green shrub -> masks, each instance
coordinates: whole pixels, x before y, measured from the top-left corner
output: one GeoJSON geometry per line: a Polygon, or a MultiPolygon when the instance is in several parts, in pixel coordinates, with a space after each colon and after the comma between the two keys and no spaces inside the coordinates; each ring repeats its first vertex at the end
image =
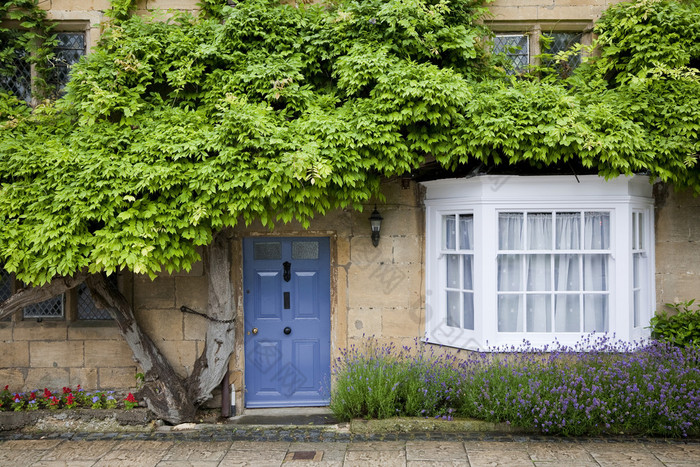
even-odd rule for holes
{"type": "Polygon", "coordinates": [[[692,309],[695,300],[684,302],[666,304],[666,307],[674,311],[676,313],[670,314],[665,311],[653,317],[650,322],[652,331],[652,337],[658,340],[668,342],[674,345],[681,346],[691,345],[700,346],[700,306],[696,306],[692,309]]]}

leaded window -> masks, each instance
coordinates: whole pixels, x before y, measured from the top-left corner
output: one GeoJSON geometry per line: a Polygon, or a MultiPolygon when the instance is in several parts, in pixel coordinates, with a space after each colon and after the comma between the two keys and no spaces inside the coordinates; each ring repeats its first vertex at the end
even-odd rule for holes
{"type": "MultiPolygon", "coordinates": [[[[95,303],[88,287],[84,283],[77,287],[77,311],[79,320],[108,320],[112,319],[110,313],[105,309],[99,308],[95,303]]],[[[107,280],[111,282],[116,288],[117,284],[117,277],[115,273],[111,275],[107,276],[107,280]]]]}
{"type": "Polygon", "coordinates": [[[497,54],[504,53],[513,68],[507,71],[510,73],[524,71],[529,66],[529,36],[522,34],[517,35],[513,34],[498,34],[494,39],[494,44],[493,53],[497,54]]]}
{"type": "Polygon", "coordinates": [[[25,319],[62,318],[64,317],[64,295],[62,294],[39,303],[25,307],[23,310],[23,316],[25,319]]]}
{"type": "Polygon", "coordinates": [[[54,56],[51,62],[52,70],[50,80],[51,85],[55,88],[55,93],[60,94],[68,81],[70,77],[70,70],[73,65],[78,62],[85,53],[85,34],[82,32],[58,32],[56,36],[57,43],[54,49],[54,56]]]}
{"type": "Polygon", "coordinates": [[[546,34],[548,40],[545,42],[549,44],[543,52],[552,55],[549,65],[555,69],[561,77],[566,77],[570,76],[574,69],[580,65],[582,59],[580,51],[568,57],[567,60],[558,62],[553,59],[556,54],[567,51],[581,42],[582,38],[582,33],[556,32],[546,34]]]}

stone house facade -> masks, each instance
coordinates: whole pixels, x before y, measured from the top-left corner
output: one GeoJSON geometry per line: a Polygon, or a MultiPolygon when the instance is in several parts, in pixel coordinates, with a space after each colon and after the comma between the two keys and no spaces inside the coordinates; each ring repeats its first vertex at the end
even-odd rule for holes
{"type": "MultiPolygon", "coordinates": [[[[339,356],[341,350],[373,335],[379,342],[410,343],[419,338],[451,348],[482,348],[494,344],[516,344],[524,339],[545,343],[554,338],[574,340],[590,332],[612,332],[627,340],[644,337],[650,315],[664,304],[696,297],[700,272],[699,228],[700,200],[640,177],[604,182],[594,176],[516,177],[483,176],[469,179],[418,182],[410,179],[386,181],[382,186],[386,201],[375,206],[383,218],[378,246],[372,244],[369,216],[376,204],[367,204],[363,213],[343,209],[315,219],[307,230],[292,222],[271,231],[259,225],[237,228],[230,240],[233,248],[232,271],[237,309],[236,350],[229,365],[238,407],[327,404],[329,364],[339,356]],[[312,334],[290,344],[261,340],[274,313],[266,315],[269,306],[295,310],[295,319],[283,323],[293,337],[309,329],[312,334]],[[296,372],[290,378],[316,386],[311,396],[271,395],[287,367],[296,372]],[[549,284],[533,284],[537,276],[549,284]],[[280,367],[281,359],[293,357],[280,367]]],[[[81,385],[89,389],[125,389],[135,386],[138,369],[116,326],[88,304],[83,290],[73,290],[54,305],[55,315],[26,313],[0,323],[0,381],[14,389],[81,385]]],[[[207,281],[200,263],[189,272],[159,275],[155,280],[125,272],[115,277],[120,289],[131,302],[139,322],[180,374],[187,374],[202,349],[207,322],[199,316],[181,312],[182,307],[203,311],[207,302],[207,281]]],[[[611,2],[595,0],[497,0],[489,6],[494,16],[488,20],[502,47],[520,46],[513,63],[529,63],[540,51],[539,35],[561,33],[563,40],[590,41],[590,27],[611,2]]],[[[85,54],[96,43],[109,1],[52,0],[41,3],[59,25],[57,30],[82,36],[85,54]]],[[[140,13],[152,9],[196,10],[196,0],[142,0],[140,13]]]]}

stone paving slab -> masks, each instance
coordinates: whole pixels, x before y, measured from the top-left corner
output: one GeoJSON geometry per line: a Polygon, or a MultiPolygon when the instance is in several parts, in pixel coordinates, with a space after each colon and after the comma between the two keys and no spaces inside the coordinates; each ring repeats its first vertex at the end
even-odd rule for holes
{"type": "Polygon", "coordinates": [[[224,466],[324,467],[381,466],[448,466],[569,467],[700,466],[700,440],[689,441],[622,437],[572,439],[552,437],[462,433],[419,433],[385,436],[330,432],[314,428],[246,428],[244,433],[226,428],[209,427],[189,432],[69,434],[46,433],[43,437],[34,433],[33,438],[21,433],[3,433],[0,437],[0,466],[32,466],[55,467],[62,466],[91,467],[152,466],[156,467],[179,466],[205,467],[224,466]]]}

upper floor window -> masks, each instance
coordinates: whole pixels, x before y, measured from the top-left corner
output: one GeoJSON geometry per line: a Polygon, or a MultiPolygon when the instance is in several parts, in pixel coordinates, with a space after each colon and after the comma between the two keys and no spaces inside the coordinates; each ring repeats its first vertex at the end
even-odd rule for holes
{"type": "Polygon", "coordinates": [[[583,43],[587,39],[583,33],[579,31],[568,32],[564,31],[556,31],[544,32],[537,28],[524,32],[511,32],[503,33],[499,32],[495,35],[492,50],[494,54],[504,54],[510,67],[507,71],[509,74],[525,72],[529,66],[536,64],[535,57],[543,53],[550,57],[542,64],[553,67],[561,77],[568,77],[576,67],[580,65],[582,57],[580,52],[574,53],[564,61],[555,61],[554,56],[561,52],[567,51],[578,44],[583,43]]]}
{"type": "Polygon", "coordinates": [[[538,346],[555,342],[573,344],[591,332],[612,333],[624,341],[648,336],[647,326],[654,310],[653,264],[653,233],[650,221],[653,210],[651,187],[646,177],[620,178],[608,181],[596,176],[580,176],[581,184],[572,177],[552,176],[513,177],[481,176],[467,179],[426,182],[426,337],[428,341],[457,347],[482,349],[491,346],[519,344],[525,339],[538,346]]]}
{"type": "Polygon", "coordinates": [[[530,57],[529,36],[525,34],[497,34],[494,39],[493,54],[505,54],[512,68],[509,73],[525,71],[530,63],[530,57]]]}
{"type": "MultiPolygon", "coordinates": [[[[54,49],[54,56],[48,65],[50,69],[47,83],[50,89],[50,94],[60,96],[69,78],[71,66],[79,61],[80,57],[85,55],[86,47],[85,32],[79,32],[56,32],[56,45],[54,49]]],[[[34,72],[29,60],[29,53],[23,49],[17,49],[10,65],[0,71],[0,89],[10,92],[29,103],[32,99],[32,83],[34,76],[34,72]]]]}

